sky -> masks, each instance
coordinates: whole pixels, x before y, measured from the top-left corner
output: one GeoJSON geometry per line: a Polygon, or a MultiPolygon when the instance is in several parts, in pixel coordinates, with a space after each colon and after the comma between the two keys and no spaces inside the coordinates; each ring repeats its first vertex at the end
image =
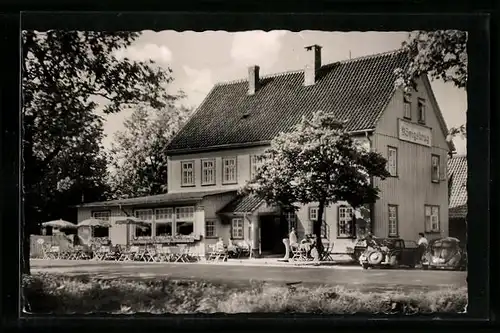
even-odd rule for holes
{"type": "MultiPolygon", "coordinates": [[[[332,32],[310,31],[295,32],[283,31],[248,31],[232,33],[221,31],[191,32],[162,31],[158,32],[143,31],[142,35],[128,48],[117,53],[118,57],[127,57],[133,60],[154,60],[159,66],[172,68],[174,80],[169,87],[173,93],[181,89],[187,96],[183,103],[187,106],[197,107],[217,82],[247,78],[247,66],[258,65],[262,75],[302,69],[306,62],[305,46],[316,44],[322,46],[322,64],[398,49],[408,36],[408,32],[332,32]]],[[[467,96],[465,91],[454,87],[452,83],[444,83],[440,81],[432,81],[431,85],[448,127],[458,126],[466,122],[467,96]]],[[[130,115],[130,111],[125,111],[118,114],[107,116],[104,128],[106,136],[103,143],[106,148],[110,147],[115,132],[123,129],[124,118],[130,115]]],[[[459,154],[466,154],[466,141],[458,137],[454,142],[459,154]]]]}

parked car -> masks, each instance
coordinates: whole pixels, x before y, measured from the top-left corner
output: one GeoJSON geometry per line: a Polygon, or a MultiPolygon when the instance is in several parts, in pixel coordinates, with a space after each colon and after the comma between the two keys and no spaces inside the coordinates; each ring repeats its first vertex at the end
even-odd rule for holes
{"type": "Polygon", "coordinates": [[[371,267],[391,267],[393,268],[401,266],[406,266],[411,268],[415,267],[419,260],[418,255],[418,247],[416,241],[409,241],[398,238],[373,238],[367,245],[366,249],[359,258],[360,263],[365,270],[371,267]]]}
{"type": "Polygon", "coordinates": [[[366,241],[365,239],[359,239],[355,244],[354,248],[349,248],[350,252],[349,253],[351,257],[354,261],[358,262],[361,255],[365,252],[367,248],[366,241]]]}
{"type": "Polygon", "coordinates": [[[467,256],[465,247],[457,238],[449,237],[431,240],[422,259],[422,269],[442,269],[461,270],[465,270],[467,265],[467,256]]]}

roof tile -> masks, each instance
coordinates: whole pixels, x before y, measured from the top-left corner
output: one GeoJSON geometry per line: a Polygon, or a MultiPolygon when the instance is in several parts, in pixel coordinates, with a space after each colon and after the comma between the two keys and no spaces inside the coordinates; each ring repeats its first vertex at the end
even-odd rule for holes
{"type": "Polygon", "coordinates": [[[405,67],[408,62],[406,54],[398,50],[386,53],[324,65],[318,72],[317,82],[311,86],[304,86],[304,72],[300,71],[264,76],[260,80],[260,86],[254,95],[247,95],[248,81],[244,80],[218,84],[214,87],[195,113],[167,148],[171,152],[187,149],[193,150],[235,144],[264,142],[272,140],[280,132],[289,130],[301,120],[302,116],[310,117],[314,111],[332,112],[341,120],[347,120],[347,130],[351,131],[373,129],[379,115],[394,92],[395,68],[405,67]]]}
{"type": "Polygon", "coordinates": [[[451,178],[451,185],[449,209],[449,218],[465,218],[467,214],[467,201],[468,197],[467,190],[467,174],[468,176],[467,160],[467,156],[456,156],[448,160],[448,174],[451,178]]]}

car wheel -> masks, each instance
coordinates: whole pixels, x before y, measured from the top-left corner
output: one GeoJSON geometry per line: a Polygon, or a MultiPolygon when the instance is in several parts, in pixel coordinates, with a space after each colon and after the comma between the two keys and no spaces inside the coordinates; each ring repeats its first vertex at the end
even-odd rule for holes
{"type": "Polygon", "coordinates": [[[422,268],[424,270],[428,270],[429,268],[429,266],[427,265],[423,265],[422,268]]]}
{"type": "Polygon", "coordinates": [[[379,251],[373,251],[369,253],[368,252],[367,259],[370,265],[376,265],[380,264],[383,260],[384,259],[384,255],[379,251]]]}
{"type": "Polygon", "coordinates": [[[366,270],[367,269],[369,268],[369,265],[364,263],[362,264],[362,268],[366,270]]]}

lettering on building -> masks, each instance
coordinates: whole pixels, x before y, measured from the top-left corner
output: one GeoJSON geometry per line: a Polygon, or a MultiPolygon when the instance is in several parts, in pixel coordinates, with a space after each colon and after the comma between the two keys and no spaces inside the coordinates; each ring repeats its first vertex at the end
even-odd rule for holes
{"type": "Polygon", "coordinates": [[[432,136],[431,129],[420,125],[405,121],[401,119],[398,119],[399,133],[399,139],[405,141],[425,146],[432,147],[432,136]]]}

